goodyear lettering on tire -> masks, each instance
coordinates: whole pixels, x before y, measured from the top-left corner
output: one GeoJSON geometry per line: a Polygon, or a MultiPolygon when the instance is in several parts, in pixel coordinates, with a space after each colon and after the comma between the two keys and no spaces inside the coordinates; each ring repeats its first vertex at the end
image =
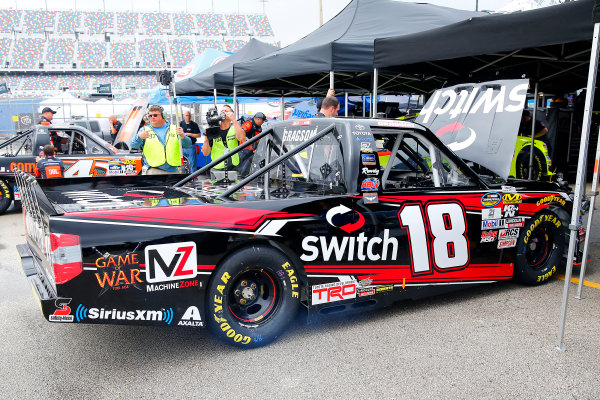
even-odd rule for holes
{"type": "Polygon", "coordinates": [[[554,224],[559,229],[562,225],[560,219],[553,215],[545,214],[541,214],[543,215],[539,215],[532,225],[528,229],[525,234],[524,243],[527,244],[533,231],[538,227],[540,223],[545,222],[550,222],[554,224]]]}
{"type": "Polygon", "coordinates": [[[231,277],[228,272],[224,272],[220,278],[220,282],[224,283],[217,286],[217,291],[221,294],[219,295],[215,294],[213,298],[213,309],[214,311],[213,316],[219,327],[223,331],[227,337],[237,343],[248,344],[252,341],[249,336],[245,336],[235,331],[227,321],[220,316],[223,312],[223,298],[227,296],[226,287],[228,282],[231,277]]]}

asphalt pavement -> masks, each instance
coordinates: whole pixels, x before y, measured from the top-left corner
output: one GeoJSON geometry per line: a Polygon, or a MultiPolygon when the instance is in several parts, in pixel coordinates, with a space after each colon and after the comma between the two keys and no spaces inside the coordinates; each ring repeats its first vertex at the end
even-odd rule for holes
{"type": "Polygon", "coordinates": [[[592,230],[591,256],[582,301],[573,298],[576,286],[572,284],[564,340],[565,352],[556,350],[557,336],[564,281],[556,278],[539,287],[524,287],[511,281],[491,284],[423,300],[403,302],[377,312],[329,320],[316,324],[307,324],[301,314],[279,341],[264,348],[243,351],[220,343],[205,330],[133,326],[54,324],[45,321],[23,273],[15,246],[25,241],[21,214],[12,209],[0,218],[0,394],[5,399],[93,399],[216,398],[254,399],[367,398],[394,399],[600,399],[600,236],[597,222],[592,230]]]}

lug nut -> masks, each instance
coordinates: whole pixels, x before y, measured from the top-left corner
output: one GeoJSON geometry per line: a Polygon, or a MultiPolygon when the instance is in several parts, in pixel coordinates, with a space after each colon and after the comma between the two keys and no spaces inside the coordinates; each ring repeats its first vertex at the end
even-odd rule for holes
{"type": "Polygon", "coordinates": [[[254,283],[253,283],[249,286],[253,289],[256,289],[257,285],[254,283]]]}
{"type": "Polygon", "coordinates": [[[238,289],[239,290],[235,290],[234,295],[239,297],[241,294],[240,290],[238,289]]]}
{"type": "Polygon", "coordinates": [[[242,281],[241,281],[240,285],[243,287],[247,286],[247,282],[244,280],[242,281]]]}
{"type": "Polygon", "coordinates": [[[240,302],[240,304],[245,305],[246,304],[246,300],[245,299],[241,299],[240,302]]]}

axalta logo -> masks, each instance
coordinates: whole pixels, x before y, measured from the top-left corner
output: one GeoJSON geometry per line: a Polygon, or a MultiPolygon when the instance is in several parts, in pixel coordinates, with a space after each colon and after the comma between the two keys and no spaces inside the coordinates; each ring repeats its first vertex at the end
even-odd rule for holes
{"type": "MultiPolygon", "coordinates": [[[[340,237],[332,236],[308,236],[303,239],[302,243],[303,253],[300,257],[303,261],[308,262],[316,260],[321,255],[324,261],[328,261],[332,258],[336,260],[346,260],[350,261],[357,260],[363,261],[368,259],[372,261],[382,260],[395,259],[398,251],[398,240],[394,237],[390,237],[389,230],[384,228],[383,233],[383,237],[376,237],[368,238],[363,231],[357,236],[346,236],[340,237]]],[[[355,231],[363,227],[365,222],[364,217],[361,213],[355,212],[357,218],[352,214],[348,219],[348,214],[353,211],[344,205],[339,205],[329,210],[326,215],[326,219],[329,224],[339,228],[348,233],[355,231]],[[340,225],[334,224],[334,218],[338,216],[346,216],[345,220],[350,219],[351,222],[340,225]]]]}
{"type": "Polygon", "coordinates": [[[194,278],[197,274],[197,263],[196,244],[193,242],[184,242],[182,243],[177,243],[147,246],[145,249],[146,271],[146,281],[149,283],[154,283],[194,278]]]}
{"type": "Polygon", "coordinates": [[[194,306],[190,306],[185,312],[178,323],[178,325],[183,326],[195,326],[193,327],[203,326],[203,322],[201,320],[201,316],[198,307],[194,306]]]}
{"type": "Polygon", "coordinates": [[[451,150],[456,151],[464,150],[470,146],[476,141],[477,135],[475,131],[471,128],[465,126],[458,122],[454,122],[445,126],[441,128],[435,133],[437,137],[441,139],[451,150]],[[457,132],[454,136],[454,140],[452,141],[442,139],[442,136],[447,133],[452,133],[457,132]],[[468,132],[466,135],[462,132],[468,132]]]}
{"type": "Polygon", "coordinates": [[[77,308],[75,316],[78,323],[86,319],[97,320],[114,320],[137,321],[147,321],[164,322],[170,325],[173,319],[173,308],[158,310],[123,310],[99,308],[88,308],[80,304],[77,308]]]}

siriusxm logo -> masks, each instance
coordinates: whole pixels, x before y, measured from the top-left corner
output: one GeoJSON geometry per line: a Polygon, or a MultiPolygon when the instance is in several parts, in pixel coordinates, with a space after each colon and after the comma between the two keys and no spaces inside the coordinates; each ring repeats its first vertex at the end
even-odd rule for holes
{"type": "Polygon", "coordinates": [[[164,310],[143,310],[125,311],[114,309],[107,310],[103,308],[87,308],[81,304],[77,307],[75,317],[78,323],[87,318],[94,320],[110,320],[133,321],[162,321],[168,324],[171,324],[173,317],[173,309],[171,308],[164,310]]]}

